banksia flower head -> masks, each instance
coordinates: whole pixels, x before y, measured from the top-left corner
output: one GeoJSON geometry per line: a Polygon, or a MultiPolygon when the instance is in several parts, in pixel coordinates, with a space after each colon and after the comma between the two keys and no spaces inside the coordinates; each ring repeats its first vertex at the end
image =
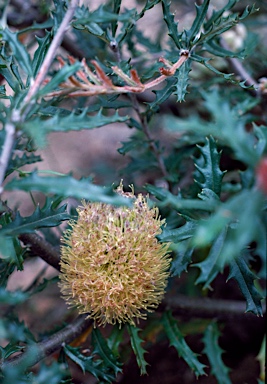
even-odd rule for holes
{"type": "Polygon", "coordinates": [[[83,203],[83,207],[78,207],[78,220],[70,223],[71,229],[66,231],[63,241],[61,262],[60,287],[63,296],[69,305],[77,307],[79,313],[88,313],[88,317],[94,319],[95,324],[102,325],[128,322],[134,325],[134,319],[146,319],[146,311],[152,312],[161,301],[163,296],[169,274],[170,259],[167,255],[168,251],[168,244],[160,244],[155,237],[162,232],[160,227],[165,223],[159,217],[157,208],[149,208],[147,200],[141,194],[135,197],[133,193],[124,193],[121,186],[117,189],[118,193],[133,199],[133,207],[115,207],[102,203],[83,203]]]}

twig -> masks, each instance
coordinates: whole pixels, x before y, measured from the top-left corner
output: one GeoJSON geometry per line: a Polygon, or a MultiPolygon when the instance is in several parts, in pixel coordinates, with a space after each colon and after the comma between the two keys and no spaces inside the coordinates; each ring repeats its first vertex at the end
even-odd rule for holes
{"type": "Polygon", "coordinates": [[[31,108],[32,102],[33,104],[33,99],[46,76],[56,54],[56,52],[62,41],[65,33],[74,14],[76,8],[78,4],[79,0],[72,0],[68,9],[60,26],[57,31],[55,36],[48,50],[39,72],[36,78],[32,84],[25,98],[23,103],[26,107],[24,113],[24,117],[31,108]]]}
{"type": "Polygon", "coordinates": [[[16,130],[15,125],[14,116],[16,113],[15,109],[11,114],[10,121],[5,124],[5,133],[6,133],[2,151],[0,159],[0,195],[2,194],[3,190],[3,183],[11,154],[14,146],[14,144],[16,137],[16,130]]]}
{"type": "Polygon", "coordinates": [[[11,369],[14,367],[19,365],[23,368],[25,366],[28,368],[34,365],[40,361],[44,358],[52,354],[59,349],[66,343],[66,344],[70,343],[74,340],[92,325],[92,319],[86,319],[87,315],[80,315],[74,322],[69,324],[64,328],[46,339],[30,346],[26,350],[26,351],[10,359],[0,363],[2,370],[11,369]]]}

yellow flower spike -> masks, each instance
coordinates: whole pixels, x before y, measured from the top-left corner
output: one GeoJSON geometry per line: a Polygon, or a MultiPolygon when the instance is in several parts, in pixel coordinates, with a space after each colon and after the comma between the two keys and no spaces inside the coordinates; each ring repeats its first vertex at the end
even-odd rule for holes
{"type": "Polygon", "coordinates": [[[146,319],[148,312],[155,310],[163,298],[169,274],[170,260],[168,256],[168,244],[162,244],[158,242],[155,236],[161,233],[161,227],[165,222],[159,218],[157,208],[149,208],[147,200],[141,194],[135,197],[133,193],[124,193],[121,184],[117,192],[135,200],[132,208],[124,207],[115,207],[102,203],[87,203],[83,202],[83,206],[78,208],[78,219],[70,223],[71,229],[66,231],[63,238],[63,245],[61,249],[61,269],[59,285],[64,298],[70,306],[77,307],[79,313],[88,313],[88,317],[93,319],[95,325],[102,325],[128,322],[134,325],[134,320],[146,319]]]}

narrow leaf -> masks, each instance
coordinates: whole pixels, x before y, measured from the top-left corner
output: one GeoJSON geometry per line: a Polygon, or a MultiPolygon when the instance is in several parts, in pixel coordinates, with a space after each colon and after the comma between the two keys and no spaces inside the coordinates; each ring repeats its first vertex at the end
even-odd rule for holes
{"type": "Polygon", "coordinates": [[[126,326],[130,337],[131,343],[132,348],[135,354],[138,365],[140,369],[141,375],[146,374],[147,374],[146,367],[149,364],[144,360],[144,355],[146,352],[141,345],[143,341],[139,336],[138,333],[140,329],[130,324],[126,326]]]}
{"type": "Polygon", "coordinates": [[[3,40],[6,40],[10,46],[16,59],[18,63],[23,69],[26,73],[28,76],[33,77],[32,67],[31,64],[30,57],[25,47],[19,42],[18,38],[18,34],[16,33],[11,32],[8,28],[5,28],[2,32],[3,40]]]}
{"type": "Polygon", "coordinates": [[[211,0],[204,0],[202,4],[200,5],[195,4],[197,14],[195,18],[192,26],[188,32],[185,34],[187,34],[187,38],[188,44],[190,48],[193,46],[195,41],[197,41],[196,38],[200,31],[206,16],[208,9],[210,1],[211,0]]]}
{"type": "Polygon", "coordinates": [[[201,157],[195,160],[195,165],[200,175],[196,175],[196,181],[198,185],[199,185],[201,189],[207,188],[215,192],[219,197],[221,190],[222,180],[224,173],[220,169],[220,154],[217,150],[217,146],[215,141],[211,135],[209,138],[206,138],[206,144],[203,146],[197,146],[201,153],[201,157]]]}
{"type": "Polygon", "coordinates": [[[225,228],[213,242],[207,258],[203,261],[199,263],[194,264],[194,267],[199,267],[201,272],[194,284],[204,283],[203,289],[210,288],[210,284],[214,279],[218,273],[222,272],[225,265],[226,260],[220,256],[224,245],[227,232],[225,228]]]}
{"type": "Polygon", "coordinates": [[[131,206],[131,200],[121,196],[116,193],[110,188],[106,188],[92,184],[90,178],[89,180],[85,179],[77,180],[70,176],[54,177],[41,177],[36,173],[32,173],[27,177],[20,179],[12,179],[6,186],[7,190],[19,189],[28,192],[35,190],[42,192],[46,194],[52,193],[63,196],[68,197],[72,196],[78,199],[87,199],[91,201],[99,201],[110,204],[131,206]]]}
{"type": "Polygon", "coordinates": [[[110,374],[103,364],[101,364],[101,361],[97,360],[95,361],[93,355],[89,356],[85,356],[85,355],[81,353],[79,348],[75,348],[68,345],[65,345],[63,348],[67,356],[81,368],[84,373],[89,372],[99,380],[104,380],[109,383],[113,383],[115,379],[114,375],[110,374]]]}
{"type": "Polygon", "coordinates": [[[79,70],[81,66],[81,63],[77,62],[72,65],[67,65],[67,64],[56,73],[52,78],[43,88],[39,90],[38,94],[38,98],[44,96],[48,93],[54,91],[59,85],[65,81],[79,70]]]}
{"type": "Polygon", "coordinates": [[[38,47],[35,52],[34,55],[32,63],[33,71],[33,75],[35,78],[42,64],[48,49],[50,43],[51,37],[51,33],[47,31],[44,37],[40,37],[36,36],[36,39],[38,43],[38,47]]]}
{"type": "Polygon", "coordinates": [[[211,366],[211,371],[218,381],[218,384],[232,384],[228,374],[230,370],[228,367],[226,367],[222,359],[222,355],[223,351],[220,347],[218,342],[220,335],[217,324],[212,322],[206,329],[203,340],[205,346],[204,351],[207,355],[211,366]]]}
{"type": "Polygon", "coordinates": [[[170,4],[172,3],[168,3],[168,0],[162,0],[162,5],[164,17],[164,21],[166,22],[169,32],[169,35],[173,40],[178,49],[182,49],[182,33],[178,33],[178,25],[174,20],[174,15],[171,13],[170,8],[170,4]]]}
{"type": "Polygon", "coordinates": [[[171,346],[175,347],[180,357],[182,357],[192,370],[193,370],[197,377],[200,375],[205,375],[205,370],[204,372],[205,365],[199,362],[195,353],[190,349],[178,327],[176,320],[172,316],[170,311],[165,312],[162,318],[162,322],[166,333],[169,339],[171,346]]]}
{"type": "Polygon", "coordinates": [[[182,102],[180,101],[185,101],[185,96],[187,92],[187,90],[189,79],[189,73],[191,70],[191,60],[187,60],[182,66],[179,70],[178,72],[175,76],[177,79],[176,85],[176,89],[174,93],[177,97],[177,101],[182,102]]]}
{"type": "Polygon", "coordinates": [[[237,258],[230,263],[230,272],[228,278],[228,280],[232,278],[236,280],[240,288],[240,289],[246,300],[246,312],[251,312],[258,316],[262,316],[262,310],[261,301],[263,298],[262,296],[256,288],[254,282],[257,278],[252,272],[249,268],[246,262],[242,256],[237,258]]]}
{"type": "Polygon", "coordinates": [[[62,117],[60,112],[55,115],[51,118],[44,120],[37,117],[25,123],[23,127],[25,131],[29,133],[33,137],[35,141],[39,146],[43,146],[45,142],[46,135],[51,132],[76,130],[91,129],[102,127],[102,126],[116,122],[124,122],[129,118],[126,116],[122,117],[116,112],[111,116],[107,116],[103,115],[101,109],[98,114],[93,116],[88,116],[86,108],[82,113],[78,114],[74,112],[62,117]],[[38,126],[38,131],[36,131],[36,126],[38,126]]]}
{"type": "Polygon", "coordinates": [[[61,206],[57,209],[53,209],[51,203],[51,206],[44,210],[43,210],[38,206],[32,215],[27,217],[21,217],[19,211],[16,212],[16,215],[13,221],[4,226],[0,230],[0,236],[17,236],[23,233],[29,233],[33,232],[37,229],[45,227],[54,227],[59,225],[65,220],[69,220],[70,216],[66,210],[66,205],[61,206]]]}
{"type": "Polygon", "coordinates": [[[104,338],[99,330],[100,329],[95,328],[92,333],[92,343],[94,347],[94,353],[99,355],[102,359],[106,367],[108,367],[112,369],[116,375],[120,372],[122,372],[121,365],[118,361],[116,357],[108,346],[106,339],[104,338]]]}

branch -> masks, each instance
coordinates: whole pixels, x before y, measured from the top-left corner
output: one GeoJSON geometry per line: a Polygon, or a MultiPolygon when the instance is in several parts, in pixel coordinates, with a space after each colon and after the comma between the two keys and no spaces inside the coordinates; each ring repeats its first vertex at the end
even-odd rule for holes
{"type": "Polygon", "coordinates": [[[59,254],[55,248],[48,242],[44,239],[34,233],[29,233],[31,234],[23,234],[19,236],[19,239],[27,246],[31,249],[31,251],[41,258],[50,265],[54,267],[55,269],[60,270],[60,266],[59,265],[60,259],[59,254]]]}
{"type": "Polygon", "coordinates": [[[79,0],[72,0],[69,7],[59,28],[49,48],[46,56],[43,62],[39,72],[36,78],[31,85],[29,89],[28,93],[23,101],[22,106],[18,109],[14,109],[11,113],[10,121],[5,124],[5,129],[6,133],[2,151],[0,159],[0,196],[3,191],[3,184],[5,177],[6,172],[8,165],[12,152],[16,138],[16,126],[18,122],[22,123],[25,119],[27,114],[30,110],[33,102],[33,98],[36,94],[40,86],[45,78],[56,53],[57,48],[59,47],[63,39],[66,30],[74,14],[76,7],[78,4],[79,0]],[[24,112],[22,113],[23,108],[24,112]]]}
{"type": "MultiPolygon", "coordinates": [[[[178,315],[191,317],[210,318],[229,318],[235,316],[244,316],[246,311],[246,303],[243,301],[231,300],[227,300],[204,298],[194,298],[183,295],[177,295],[172,297],[166,297],[163,302],[160,306],[158,311],[164,311],[168,309],[172,309],[174,315],[178,315]]],[[[251,314],[246,314],[246,316],[253,316],[253,320],[255,316],[251,314]]]]}
{"type": "Polygon", "coordinates": [[[46,339],[30,346],[22,353],[1,363],[1,367],[3,370],[12,368],[19,365],[23,368],[24,367],[30,367],[34,365],[40,361],[44,358],[52,354],[59,349],[65,344],[69,344],[89,328],[93,323],[91,319],[86,319],[87,315],[80,315],[74,322],[67,325],[67,326],[46,339]]]}
{"type": "Polygon", "coordinates": [[[16,110],[12,110],[14,111],[11,114],[10,121],[5,124],[5,138],[1,155],[0,160],[0,195],[2,194],[3,190],[3,184],[10,157],[13,149],[16,137],[15,119],[14,118],[16,114],[16,110]]]}

